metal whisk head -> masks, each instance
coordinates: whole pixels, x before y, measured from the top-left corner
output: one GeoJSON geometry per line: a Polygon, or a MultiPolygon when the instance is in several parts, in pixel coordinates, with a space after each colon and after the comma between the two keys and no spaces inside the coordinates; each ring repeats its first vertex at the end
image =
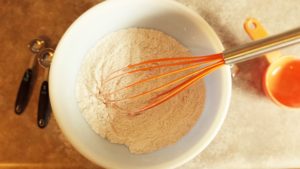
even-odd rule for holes
{"type": "Polygon", "coordinates": [[[213,54],[215,55],[192,57],[162,58],[145,61],[127,66],[113,72],[103,80],[101,94],[105,102],[109,104],[114,104],[120,107],[126,107],[129,109],[124,109],[130,115],[138,115],[145,111],[165,102],[192,85],[200,79],[224,64],[223,54],[213,54]],[[131,106],[133,102],[134,106],[131,106]],[[119,86],[115,88],[114,86],[119,86]]]}

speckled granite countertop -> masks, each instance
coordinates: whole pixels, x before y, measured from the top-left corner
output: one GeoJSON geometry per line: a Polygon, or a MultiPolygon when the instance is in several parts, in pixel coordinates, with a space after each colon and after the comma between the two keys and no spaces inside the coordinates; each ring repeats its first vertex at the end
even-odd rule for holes
{"type": "MultiPolygon", "coordinates": [[[[50,36],[53,46],[57,43],[66,29],[78,16],[90,7],[100,2],[99,0],[54,0],[50,1],[44,0],[37,1],[31,0],[0,0],[0,7],[0,93],[0,168],[86,168],[90,169],[99,168],[80,155],[66,140],[59,129],[53,116],[48,126],[44,129],[39,129],[36,125],[36,117],[38,94],[42,79],[43,70],[39,69],[37,78],[29,105],[24,113],[18,117],[14,112],[14,103],[20,79],[28,65],[31,55],[25,45],[32,39],[41,35],[50,36]]],[[[289,110],[278,107],[264,96],[260,85],[262,72],[266,65],[262,59],[256,59],[238,65],[241,70],[233,80],[232,102],[225,123],[217,136],[207,148],[193,160],[180,168],[283,168],[300,167],[300,110],[289,110]]],[[[197,12],[215,29],[226,49],[250,41],[242,27],[244,21],[248,16],[257,17],[271,34],[281,32],[295,27],[300,26],[300,3],[296,0],[263,0],[177,0],[197,12]]],[[[298,46],[282,51],[286,54],[300,54],[300,47],[298,46]]]]}

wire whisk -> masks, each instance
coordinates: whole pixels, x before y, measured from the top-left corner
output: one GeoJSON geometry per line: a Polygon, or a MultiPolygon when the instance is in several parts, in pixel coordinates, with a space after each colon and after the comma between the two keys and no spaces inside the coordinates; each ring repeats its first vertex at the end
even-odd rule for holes
{"type": "Polygon", "coordinates": [[[184,90],[188,88],[202,78],[226,64],[231,64],[240,62],[254,58],[275,50],[295,44],[300,42],[300,28],[298,28],[293,30],[277,35],[253,42],[228,50],[226,50],[222,53],[215,54],[204,56],[195,56],[167,58],[162,58],[143,61],[139,63],[132,64],[115,71],[108,75],[103,81],[103,88],[102,95],[106,103],[115,104],[119,103],[128,104],[131,102],[135,103],[139,106],[129,109],[127,113],[132,116],[140,114],[165,102],[184,90]],[[112,90],[107,90],[112,86],[121,86],[112,90]],[[144,87],[147,82],[149,87],[144,87]]]}

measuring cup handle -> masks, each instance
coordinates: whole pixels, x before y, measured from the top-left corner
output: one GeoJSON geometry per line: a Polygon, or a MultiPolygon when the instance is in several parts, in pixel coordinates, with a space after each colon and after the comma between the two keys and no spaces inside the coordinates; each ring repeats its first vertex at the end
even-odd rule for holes
{"type": "Polygon", "coordinates": [[[249,18],[244,22],[244,26],[243,24],[245,30],[249,36],[252,40],[258,40],[264,38],[266,38],[268,35],[267,31],[265,29],[257,19],[253,18],[249,18]]]}
{"type": "MultiPolygon", "coordinates": [[[[256,19],[254,18],[248,18],[244,23],[244,28],[249,37],[253,40],[258,40],[264,38],[266,38],[268,35],[268,33],[261,23],[256,19]]],[[[273,51],[275,52],[271,52],[264,55],[268,62],[271,63],[278,59],[281,55],[280,51],[273,51]]]]}

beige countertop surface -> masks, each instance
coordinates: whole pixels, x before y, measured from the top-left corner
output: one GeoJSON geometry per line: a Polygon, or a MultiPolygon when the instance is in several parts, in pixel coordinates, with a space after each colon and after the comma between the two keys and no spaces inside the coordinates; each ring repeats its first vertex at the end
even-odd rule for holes
{"type": "MultiPolygon", "coordinates": [[[[42,35],[50,37],[52,46],[55,46],[69,25],[81,14],[92,6],[100,2],[100,0],[54,0],[50,1],[44,0],[37,1],[33,0],[0,0],[0,87],[0,168],[82,168],[93,169],[100,168],[87,160],[76,151],[65,138],[58,127],[53,116],[45,129],[39,129],[36,124],[36,118],[39,89],[42,81],[43,70],[38,68],[38,75],[30,101],[24,113],[20,115],[14,114],[14,104],[19,84],[25,70],[28,66],[31,54],[26,47],[28,41],[42,35]]],[[[193,169],[204,168],[282,168],[300,168],[300,110],[293,110],[279,107],[263,95],[261,84],[261,77],[267,63],[261,58],[238,64],[239,71],[233,80],[232,100],[227,117],[220,131],[214,140],[204,151],[191,161],[180,167],[193,169]]],[[[251,16],[257,18],[271,34],[279,33],[295,27],[300,26],[300,1],[296,0],[212,0],[177,0],[194,10],[206,20],[214,29],[224,44],[225,48],[233,47],[250,41],[243,29],[242,25],[245,19],[251,16]]],[[[300,45],[283,50],[284,54],[300,55],[300,45]]]]}

